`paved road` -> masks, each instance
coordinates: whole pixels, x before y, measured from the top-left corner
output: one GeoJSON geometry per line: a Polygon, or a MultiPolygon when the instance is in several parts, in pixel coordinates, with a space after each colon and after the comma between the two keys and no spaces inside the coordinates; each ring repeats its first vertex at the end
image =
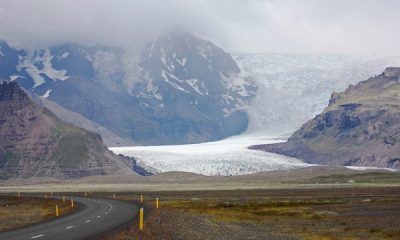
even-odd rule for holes
{"type": "Polygon", "coordinates": [[[7,232],[0,234],[0,240],[27,240],[31,239],[46,240],[78,240],[91,238],[100,234],[106,232],[132,220],[138,213],[138,206],[126,202],[108,199],[92,198],[75,198],[75,201],[79,203],[80,211],[64,217],[42,223],[36,224],[12,231],[7,232]]]}

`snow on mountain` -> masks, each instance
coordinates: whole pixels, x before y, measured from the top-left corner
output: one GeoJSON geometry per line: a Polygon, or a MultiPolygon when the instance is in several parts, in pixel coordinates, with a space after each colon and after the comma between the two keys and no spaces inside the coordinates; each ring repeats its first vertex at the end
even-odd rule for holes
{"type": "Polygon", "coordinates": [[[247,149],[248,146],[263,143],[271,143],[283,141],[278,139],[258,137],[259,138],[249,137],[233,137],[221,141],[196,144],[179,145],[157,146],[144,146],[126,147],[110,148],[114,153],[129,156],[134,156],[138,164],[147,170],[155,173],[171,171],[179,171],[190,172],[212,176],[224,176],[250,174],[265,171],[281,169],[290,169],[311,166],[296,159],[269,153],[247,149]]]}
{"type": "MultiPolygon", "coordinates": [[[[267,54],[234,54],[235,58],[242,70],[241,74],[251,76],[259,88],[256,96],[248,108],[250,120],[248,129],[245,134],[219,141],[199,144],[166,146],[145,146],[118,148],[112,148],[114,152],[136,157],[142,166],[153,172],[178,171],[185,171],[208,175],[239,175],[272,170],[310,166],[297,159],[247,149],[248,146],[283,141],[284,137],[280,140],[272,139],[265,136],[283,136],[289,134],[326,106],[332,92],[344,88],[349,84],[372,75],[373,70],[384,65],[396,65],[400,58],[389,58],[373,60],[368,60],[341,55],[328,54],[318,55],[309,54],[295,55],[265,53],[267,54]]],[[[226,95],[224,99],[230,102],[230,96],[226,95]]]]}
{"type": "Polygon", "coordinates": [[[246,134],[267,135],[289,135],[304,123],[324,109],[329,100],[331,93],[335,91],[340,91],[350,85],[374,75],[377,71],[387,66],[400,64],[400,57],[381,58],[372,60],[336,54],[301,54],[297,55],[270,53],[251,54],[237,53],[233,55],[242,70],[243,74],[247,74],[253,78],[259,88],[257,94],[248,110],[250,121],[246,134]]]}
{"type": "Polygon", "coordinates": [[[248,122],[247,114],[244,110],[256,93],[257,87],[252,79],[244,76],[231,55],[211,42],[187,33],[176,32],[165,34],[150,42],[142,49],[123,49],[99,45],[93,46],[85,46],[74,44],[62,44],[42,49],[18,51],[9,47],[5,42],[0,42],[1,50],[4,56],[0,55],[0,77],[15,81],[27,90],[37,95],[55,102],[67,109],[76,112],[90,120],[107,128],[119,136],[146,145],[175,144],[194,143],[217,140],[241,133],[247,128],[248,122]]]}
{"type": "Polygon", "coordinates": [[[57,70],[53,68],[52,63],[54,56],[52,56],[49,49],[45,49],[39,50],[33,52],[29,54],[25,57],[21,58],[20,62],[17,67],[18,71],[26,71],[33,80],[34,82],[33,88],[39,87],[41,85],[47,82],[46,78],[47,79],[51,79],[53,81],[61,80],[65,80],[69,77],[65,74],[68,72],[64,69],[57,70]]]}

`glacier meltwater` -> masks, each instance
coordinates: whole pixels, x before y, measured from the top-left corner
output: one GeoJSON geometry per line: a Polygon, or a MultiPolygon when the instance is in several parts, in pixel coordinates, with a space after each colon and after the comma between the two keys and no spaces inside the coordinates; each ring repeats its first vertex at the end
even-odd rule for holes
{"type": "Polygon", "coordinates": [[[220,141],[197,144],[158,146],[145,146],[121,147],[109,148],[115,153],[133,157],[137,160],[139,165],[149,171],[156,173],[172,171],[176,171],[191,172],[204,175],[213,176],[224,176],[249,174],[264,171],[299,168],[302,167],[311,166],[300,160],[280,155],[248,149],[248,146],[259,144],[282,142],[284,140],[277,138],[254,136],[248,136],[244,135],[230,138],[220,141]]]}

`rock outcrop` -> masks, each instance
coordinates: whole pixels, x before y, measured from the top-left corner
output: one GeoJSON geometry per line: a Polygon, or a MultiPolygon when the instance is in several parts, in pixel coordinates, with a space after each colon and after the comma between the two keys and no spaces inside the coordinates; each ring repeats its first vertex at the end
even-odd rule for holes
{"type": "Polygon", "coordinates": [[[253,146],[251,148],[277,153],[302,159],[307,162],[311,163],[331,165],[360,166],[400,168],[400,68],[387,68],[382,74],[348,87],[344,92],[332,94],[328,107],[320,114],[305,124],[290,137],[287,142],[277,144],[253,146]]]}

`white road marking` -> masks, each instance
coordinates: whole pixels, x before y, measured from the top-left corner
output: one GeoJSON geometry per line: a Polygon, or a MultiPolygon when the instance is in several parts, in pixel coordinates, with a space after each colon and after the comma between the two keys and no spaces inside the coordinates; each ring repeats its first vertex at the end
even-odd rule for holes
{"type": "Polygon", "coordinates": [[[87,220],[84,222],[88,223],[92,221],[91,220],[87,220]]]}
{"type": "Polygon", "coordinates": [[[106,214],[108,214],[108,212],[103,212],[106,214]]]}
{"type": "Polygon", "coordinates": [[[69,226],[65,228],[66,230],[71,229],[75,226],[69,226]]]}
{"type": "Polygon", "coordinates": [[[97,218],[101,218],[101,216],[97,216],[97,218]]]}
{"type": "Polygon", "coordinates": [[[39,238],[44,236],[46,235],[41,234],[39,235],[37,235],[30,238],[33,239],[39,238]]]}

